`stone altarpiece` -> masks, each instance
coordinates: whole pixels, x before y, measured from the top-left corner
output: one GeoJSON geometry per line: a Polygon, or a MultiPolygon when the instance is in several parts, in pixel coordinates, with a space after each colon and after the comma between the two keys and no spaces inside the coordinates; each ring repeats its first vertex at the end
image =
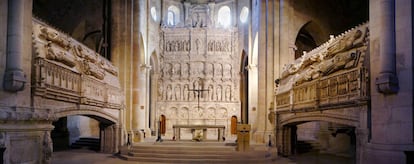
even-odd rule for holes
{"type": "MultiPolygon", "coordinates": [[[[232,115],[240,119],[241,114],[240,107],[239,86],[240,88],[238,68],[240,64],[240,57],[236,54],[238,40],[237,29],[232,27],[228,28],[215,27],[212,16],[214,12],[214,4],[197,4],[185,3],[181,5],[185,11],[181,17],[185,20],[175,25],[162,26],[160,33],[160,70],[157,74],[154,98],[155,114],[157,119],[163,114],[166,118],[166,129],[165,138],[171,138],[174,136],[173,125],[225,125],[225,138],[231,137],[230,130],[232,115]],[[206,91],[198,92],[190,91],[200,89],[206,91]],[[200,94],[199,101],[197,95],[200,94]]],[[[181,139],[191,139],[191,129],[181,129],[181,139]]],[[[218,134],[217,130],[213,129],[209,129],[206,138],[209,139],[217,138],[218,134]]]]}

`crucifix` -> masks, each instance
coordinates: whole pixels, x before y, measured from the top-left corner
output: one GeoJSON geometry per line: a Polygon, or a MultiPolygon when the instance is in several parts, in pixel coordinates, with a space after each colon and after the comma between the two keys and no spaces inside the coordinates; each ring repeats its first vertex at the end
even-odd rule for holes
{"type": "Polygon", "coordinates": [[[193,84],[193,89],[190,89],[187,91],[197,93],[197,100],[198,104],[197,106],[198,110],[200,107],[200,103],[199,105],[200,101],[201,93],[206,91],[210,91],[207,89],[202,89],[203,87],[203,85],[201,85],[201,89],[200,90],[200,85],[198,85],[198,82],[200,81],[196,82],[197,83],[197,87],[196,87],[194,82],[193,84]]]}

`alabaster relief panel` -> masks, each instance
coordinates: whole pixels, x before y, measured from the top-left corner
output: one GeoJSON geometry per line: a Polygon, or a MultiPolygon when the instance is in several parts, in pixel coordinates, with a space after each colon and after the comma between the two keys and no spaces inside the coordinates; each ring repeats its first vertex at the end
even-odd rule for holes
{"type": "Polygon", "coordinates": [[[319,108],[318,105],[328,106],[332,106],[336,104],[351,103],[355,105],[360,105],[360,103],[353,101],[358,99],[365,100],[367,95],[367,69],[364,63],[369,36],[368,23],[356,27],[336,37],[331,37],[330,40],[319,47],[305,54],[294,62],[286,65],[282,72],[282,77],[276,91],[277,97],[277,105],[280,110],[287,110],[293,107],[297,109],[302,108],[319,108]]]}
{"type": "Polygon", "coordinates": [[[230,118],[234,115],[240,119],[239,79],[240,79],[238,72],[236,71],[240,64],[240,58],[236,51],[238,41],[236,28],[223,29],[219,29],[208,27],[209,23],[206,22],[209,12],[203,12],[203,5],[192,8],[190,4],[187,8],[190,10],[186,22],[186,28],[182,28],[179,24],[174,27],[162,26],[160,34],[160,70],[156,88],[157,94],[154,103],[157,117],[160,115],[165,115],[168,123],[166,136],[172,136],[172,126],[175,124],[196,125],[226,125],[226,132],[230,123],[230,118]]]}
{"type": "Polygon", "coordinates": [[[120,108],[123,100],[118,77],[118,69],[112,65],[109,61],[102,57],[98,54],[67,35],[33,18],[33,32],[32,36],[34,51],[34,62],[35,62],[33,82],[34,86],[34,94],[46,98],[72,102],[79,102],[92,105],[104,106],[105,104],[112,108],[120,108]]]}

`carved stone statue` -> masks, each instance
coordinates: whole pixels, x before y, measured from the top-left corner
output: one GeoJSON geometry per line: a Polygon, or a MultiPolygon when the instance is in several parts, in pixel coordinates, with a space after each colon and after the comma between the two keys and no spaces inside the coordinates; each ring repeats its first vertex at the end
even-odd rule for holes
{"type": "Polygon", "coordinates": [[[226,86],[225,93],[225,101],[231,101],[231,87],[230,86],[226,86]]]}
{"type": "Polygon", "coordinates": [[[162,82],[163,81],[158,81],[158,87],[157,85],[158,89],[158,100],[163,100],[163,99],[164,95],[163,97],[164,88],[162,82]]]}
{"type": "Polygon", "coordinates": [[[217,86],[216,93],[216,98],[217,96],[216,100],[218,101],[222,101],[222,87],[221,86],[217,86]]]}
{"type": "Polygon", "coordinates": [[[214,77],[222,77],[222,71],[223,69],[221,64],[216,64],[214,65],[214,69],[215,73],[214,71],[214,77]]]}
{"type": "Polygon", "coordinates": [[[328,59],[334,56],[335,54],[346,51],[354,47],[359,46],[363,44],[364,40],[363,32],[361,30],[357,30],[351,35],[347,35],[336,44],[328,48],[328,55],[324,57],[326,58],[324,59],[328,59]]]}
{"type": "Polygon", "coordinates": [[[189,90],[188,85],[187,83],[185,86],[184,84],[183,95],[183,100],[186,101],[188,100],[189,91],[187,90],[189,90]]]}
{"type": "Polygon", "coordinates": [[[179,63],[175,63],[177,64],[174,64],[173,71],[173,77],[180,77],[181,75],[181,65],[179,63]]]}
{"type": "Polygon", "coordinates": [[[225,64],[224,67],[223,72],[223,76],[226,78],[230,78],[232,76],[231,72],[231,68],[232,69],[230,64],[225,64]]]}
{"type": "Polygon", "coordinates": [[[327,75],[344,68],[349,68],[353,66],[359,54],[358,53],[360,52],[343,52],[345,53],[340,53],[338,54],[333,58],[329,60],[322,63],[320,67],[320,71],[321,71],[323,75],[327,75]]]}
{"type": "Polygon", "coordinates": [[[172,100],[172,86],[170,85],[167,86],[166,95],[166,100],[172,100]]]}
{"type": "Polygon", "coordinates": [[[175,95],[175,100],[180,101],[181,99],[181,88],[179,84],[177,84],[174,89],[175,95]]]}
{"type": "Polygon", "coordinates": [[[67,50],[69,50],[70,46],[70,42],[68,38],[61,35],[56,31],[47,27],[45,27],[41,26],[40,29],[41,32],[40,35],[42,37],[49,41],[50,41],[58,45],[67,50]]]}
{"type": "Polygon", "coordinates": [[[54,60],[62,63],[70,67],[74,67],[76,64],[75,60],[76,60],[74,56],[69,54],[68,52],[64,51],[54,47],[49,43],[46,47],[47,51],[46,58],[50,60],[54,60]]]}
{"type": "Polygon", "coordinates": [[[48,131],[44,133],[43,138],[44,139],[43,142],[43,150],[44,156],[43,163],[51,163],[52,154],[53,150],[53,146],[51,145],[53,145],[52,141],[50,137],[50,131],[49,133],[48,131]]]}
{"type": "Polygon", "coordinates": [[[166,63],[162,70],[163,71],[163,75],[166,79],[167,78],[171,77],[170,73],[171,71],[171,64],[167,63],[167,65],[166,63]]]}
{"type": "Polygon", "coordinates": [[[205,66],[206,68],[205,69],[205,73],[206,77],[212,77],[213,75],[213,65],[211,63],[207,63],[205,66]]]}
{"type": "Polygon", "coordinates": [[[208,101],[214,101],[214,90],[213,85],[209,85],[208,88],[209,92],[208,90],[208,101]]]}

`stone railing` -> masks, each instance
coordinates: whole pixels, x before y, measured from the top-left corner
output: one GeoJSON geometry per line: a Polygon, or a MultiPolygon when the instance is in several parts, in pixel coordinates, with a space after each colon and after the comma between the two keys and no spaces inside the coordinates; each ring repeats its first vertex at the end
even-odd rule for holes
{"type": "Polygon", "coordinates": [[[276,91],[277,112],[288,111],[304,111],[331,109],[344,107],[357,106],[365,103],[368,97],[368,72],[364,60],[366,53],[369,33],[368,28],[368,24],[366,23],[350,30],[336,37],[332,37],[329,41],[308,53],[305,52],[304,55],[293,63],[285,66],[276,91]]]}
{"type": "Polygon", "coordinates": [[[107,60],[98,54],[67,35],[35,19],[33,21],[33,45],[34,51],[33,58],[34,62],[32,79],[33,95],[44,98],[90,106],[119,109],[122,107],[123,100],[118,77],[118,70],[107,60]]]}

